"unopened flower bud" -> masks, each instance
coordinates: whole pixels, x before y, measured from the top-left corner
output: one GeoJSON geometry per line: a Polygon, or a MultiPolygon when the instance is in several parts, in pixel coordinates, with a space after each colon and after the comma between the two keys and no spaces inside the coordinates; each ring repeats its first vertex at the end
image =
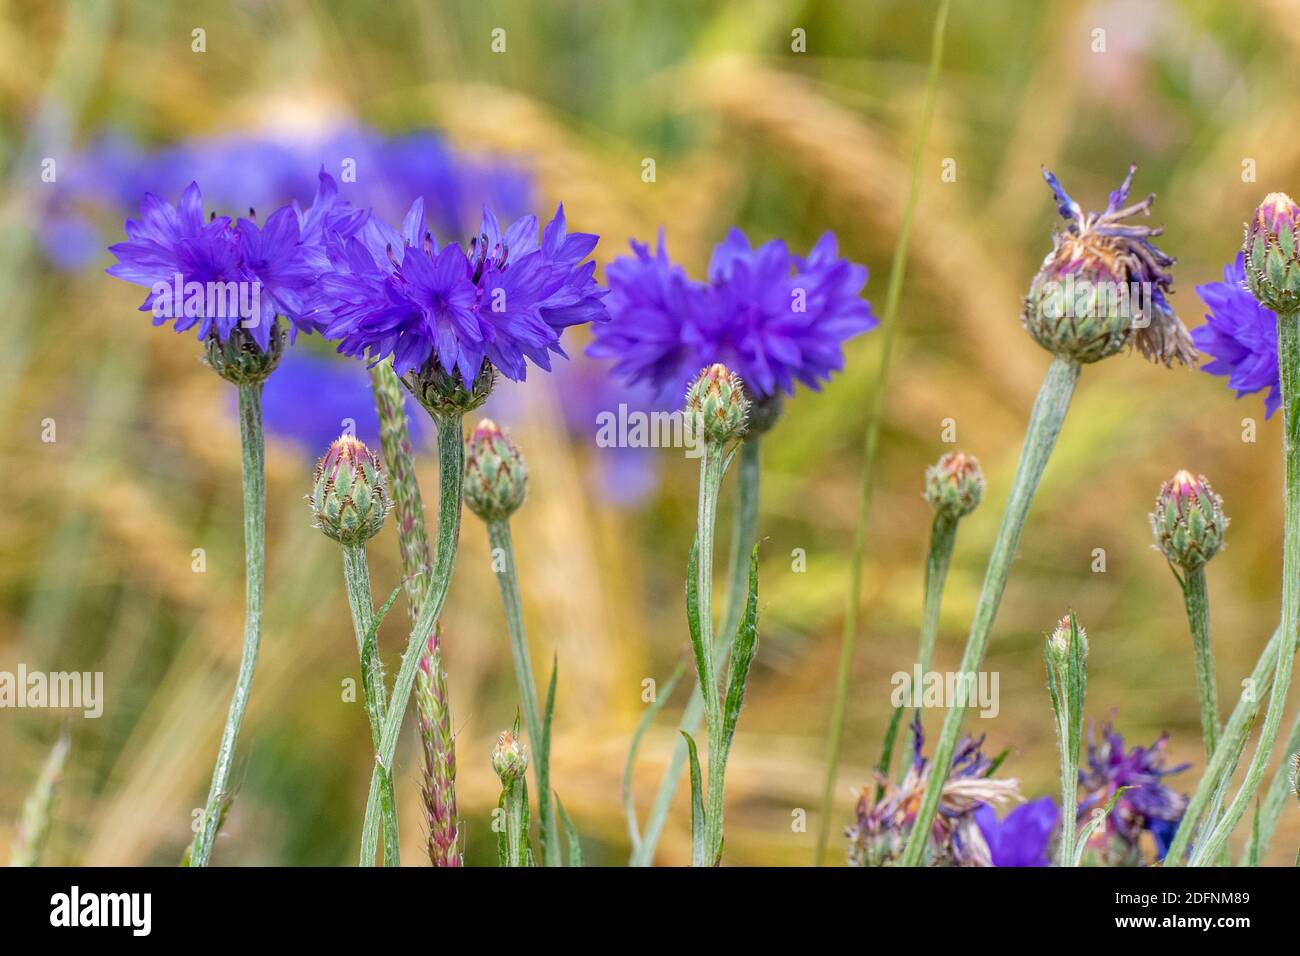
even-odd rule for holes
{"type": "Polygon", "coordinates": [[[209,335],[205,341],[205,362],[220,376],[235,385],[254,384],[264,382],[279,364],[283,354],[286,332],[278,324],[270,332],[267,350],[263,350],[246,330],[240,327],[233,329],[223,343],[215,334],[209,335]]]}
{"type": "Polygon", "coordinates": [[[406,387],[432,417],[438,419],[448,416],[464,415],[482,406],[489,396],[495,384],[496,370],[486,358],[471,386],[467,387],[458,372],[449,372],[443,369],[436,359],[431,358],[424,366],[405,375],[402,380],[406,387]]]}
{"type": "Polygon", "coordinates": [[[716,445],[723,445],[742,435],[746,429],[750,405],[741,378],[721,363],[715,363],[701,371],[688,390],[686,400],[686,412],[694,427],[701,429],[706,442],[716,445]]]}
{"type": "Polygon", "coordinates": [[[1300,218],[1300,207],[1285,193],[1275,192],[1267,195],[1256,211],[1251,222],[1247,225],[1243,245],[1247,286],[1256,299],[1265,307],[1279,313],[1290,313],[1300,308],[1300,250],[1297,238],[1297,222],[1300,218]]]}
{"type": "MultiPolygon", "coordinates": [[[[1064,666],[1071,656],[1072,648],[1072,635],[1071,616],[1067,614],[1061,618],[1056,627],[1047,639],[1049,651],[1060,665],[1064,666]]],[[[1081,657],[1086,659],[1089,649],[1086,631],[1082,625],[1077,625],[1077,633],[1080,644],[1081,657]]]]}
{"type": "Polygon", "coordinates": [[[1172,564],[1185,570],[1194,570],[1203,566],[1222,548],[1225,530],[1229,522],[1222,508],[1222,501],[1203,476],[1194,476],[1185,470],[1181,470],[1163,484],[1150,519],[1156,546],[1172,564]]]}
{"type": "Polygon", "coordinates": [[[345,545],[360,545],[381,531],[391,505],[378,457],[356,438],[346,435],[334,441],[317,465],[310,502],[318,527],[329,537],[345,545]]]}
{"type": "Polygon", "coordinates": [[[527,473],[520,453],[509,437],[491,419],[483,419],[467,438],[465,453],[464,500],[468,508],[486,522],[505,521],[522,505],[527,493],[527,473]]]}
{"type": "Polygon", "coordinates": [[[501,733],[491,755],[492,766],[504,786],[508,786],[522,777],[527,769],[529,759],[527,746],[521,742],[515,732],[507,730],[501,733]]]}
{"type": "Polygon", "coordinates": [[[943,455],[936,464],[927,468],[925,475],[925,498],[935,512],[954,519],[960,518],[972,512],[980,503],[985,486],[985,482],[979,462],[975,457],[959,452],[951,452],[943,455]]]}

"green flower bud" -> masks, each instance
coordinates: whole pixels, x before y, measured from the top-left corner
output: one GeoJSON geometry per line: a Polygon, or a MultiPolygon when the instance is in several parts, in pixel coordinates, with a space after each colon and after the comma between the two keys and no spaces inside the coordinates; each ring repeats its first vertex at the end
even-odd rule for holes
{"type": "Polygon", "coordinates": [[[378,457],[356,438],[345,435],[333,442],[317,466],[310,503],[318,527],[329,537],[345,545],[361,545],[381,530],[391,505],[378,457]]]}
{"type": "Polygon", "coordinates": [[[243,327],[236,327],[223,343],[214,335],[209,335],[205,341],[205,362],[220,376],[235,385],[263,383],[280,363],[283,353],[286,334],[284,329],[277,323],[269,338],[268,349],[264,352],[243,327]]]}
{"type": "MultiPolygon", "coordinates": [[[[1070,615],[1068,614],[1061,618],[1053,632],[1047,638],[1048,650],[1057,664],[1062,667],[1066,666],[1070,658],[1072,647],[1072,632],[1070,615]]],[[[1081,625],[1077,625],[1077,633],[1080,643],[1081,657],[1086,659],[1089,649],[1086,629],[1081,625]]]]}
{"type": "Polygon", "coordinates": [[[465,451],[464,502],[471,511],[486,522],[507,520],[524,502],[527,491],[527,474],[521,455],[509,437],[491,419],[483,419],[467,438],[465,451]]]}
{"type": "Polygon", "coordinates": [[[1164,554],[1170,563],[1185,570],[1196,570],[1210,560],[1223,546],[1224,533],[1229,522],[1222,509],[1222,501],[1203,476],[1195,476],[1181,469],[1175,476],[1163,485],[1150,518],[1156,548],[1164,554]]]}
{"type": "Polygon", "coordinates": [[[927,468],[925,475],[925,498],[935,512],[956,519],[971,513],[980,503],[985,486],[985,481],[978,459],[960,452],[951,452],[943,455],[936,464],[927,468]]]}
{"type": "Polygon", "coordinates": [[[702,370],[688,390],[686,400],[686,413],[694,428],[701,429],[706,442],[722,446],[745,433],[751,403],[745,396],[745,389],[741,378],[719,362],[702,370]]]}
{"type": "Polygon", "coordinates": [[[403,383],[430,415],[437,419],[450,415],[463,415],[482,406],[495,386],[496,371],[489,361],[485,359],[471,387],[467,389],[459,374],[446,372],[437,361],[433,358],[418,370],[407,373],[402,379],[403,383]]]}
{"type": "Polygon", "coordinates": [[[523,776],[528,766],[529,758],[527,746],[521,742],[515,732],[507,730],[501,733],[491,755],[492,766],[504,787],[508,787],[523,776]]]}
{"type": "Polygon", "coordinates": [[[1300,308],[1300,243],[1297,239],[1297,221],[1300,217],[1300,208],[1285,193],[1275,192],[1267,195],[1256,211],[1252,222],[1246,226],[1243,249],[1247,287],[1264,307],[1280,313],[1290,313],[1300,308]]]}

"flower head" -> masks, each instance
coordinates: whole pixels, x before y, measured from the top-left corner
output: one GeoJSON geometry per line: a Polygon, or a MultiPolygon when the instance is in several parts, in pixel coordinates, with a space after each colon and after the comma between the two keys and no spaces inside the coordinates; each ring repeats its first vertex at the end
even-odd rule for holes
{"type": "Polygon", "coordinates": [[[205,216],[200,188],[194,181],[185,190],[177,207],[147,192],[141,204],[141,219],[125,221],[127,240],[109,247],[119,261],[106,272],[126,281],[151,288],[140,310],[152,312],[156,326],[170,321],[178,333],[197,326],[198,337],[225,343],[237,329],[264,351],[270,349],[281,316],[289,320],[291,332],[312,331],[318,326],[304,301],[315,280],[311,249],[303,240],[298,213],[290,205],[279,208],[260,227],[253,212],[233,223],[229,216],[205,216]]]}
{"type": "Polygon", "coordinates": [[[1245,261],[1247,287],[1261,305],[1278,312],[1293,313],[1300,305],[1300,243],[1297,239],[1297,227],[1300,220],[1300,207],[1285,193],[1275,192],[1267,195],[1246,227],[1242,249],[1245,261]]]}
{"type": "Polygon", "coordinates": [[[1174,360],[1189,365],[1196,353],[1189,335],[1167,300],[1172,290],[1171,259],[1150,241],[1164,230],[1124,221],[1136,215],[1149,215],[1154,193],[1135,204],[1125,206],[1136,166],[1130,166],[1129,172],[1102,212],[1084,213],[1080,205],[1067,194],[1054,174],[1044,169],[1043,174],[1055,196],[1066,227],[1053,235],[1053,246],[1032,283],[1022,317],[1025,327],[1045,349],[1078,362],[1094,362],[1119,352],[1125,345],[1135,344],[1144,357],[1170,366],[1174,360]]]}
{"type": "Polygon", "coordinates": [[[1120,787],[1129,787],[1118,800],[1107,821],[1107,826],[1092,838],[1090,846],[1102,853],[1104,859],[1113,864],[1128,865],[1142,862],[1140,839],[1143,832],[1149,832],[1154,839],[1158,859],[1163,859],[1187,805],[1187,798],[1163,783],[1165,777],[1182,772],[1191,765],[1186,763],[1171,767],[1166,766],[1167,734],[1162,734],[1151,747],[1125,750],[1123,738],[1107,723],[1096,733],[1089,728],[1086,767],[1080,769],[1080,786],[1084,794],[1077,809],[1081,823],[1095,810],[1103,808],[1120,787]]]}
{"type": "MultiPolygon", "coordinates": [[[[943,790],[927,850],[931,865],[993,866],[989,846],[975,817],[981,807],[1021,800],[1018,779],[993,779],[994,763],[980,752],[983,739],[965,738],[959,742],[943,790]]],[[[900,784],[878,773],[876,782],[861,789],[854,824],[846,830],[850,866],[883,866],[900,857],[910,835],[932,769],[922,755],[923,733],[918,719],[913,726],[915,743],[912,763],[900,784]]]]}
{"type": "Polygon", "coordinates": [[[491,419],[483,419],[466,439],[465,458],[464,499],[467,507],[486,522],[506,521],[522,504],[527,494],[527,474],[521,455],[513,442],[491,419]]]}
{"type": "Polygon", "coordinates": [[[503,232],[492,213],[485,209],[480,230],[464,250],[456,243],[440,247],[426,224],[423,199],[417,199],[404,219],[400,233],[373,217],[359,235],[347,236],[335,232],[327,236],[327,249],[335,271],[323,278],[319,307],[330,315],[327,337],[340,339],[339,352],[379,359],[391,354],[398,375],[419,374],[436,367],[471,391],[487,363],[516,382],[525,379],[527,361],[549,371],[551,353],[564,355],[559,343],[561,330],[575,324],[605,321],[604,292],[594,281],[594,263],[586,260],[599,238],[587,233],[568,234],[562,206],[539,237],[536,217],[520,218],[503,232]]]}
{"type": "Polygon", "coordinates": [[[1239,397],[1268,389],[1265,399],[1266,418],[1278,409],[1281,400],[1278,364],[1276,314],[1259,303],[1246,288],[1244,256],[1239,253],[1233,262],[1224,267],[1224,281],[1197,286],[1197,292],[1210,310],[1205,323],[1191,332],[1195,345],[1213,359],[1201,368],[1205,373],[1227,376],[1227,383],[1239,397]]]}
{"type": "Polygon", "coordinates": [[[360,441],[345,434],[333,442],[316,467],[313,490],[309,500],[319,529],[329,537],[345,545],[361,545],[380,531],[392,505],[378,457],[360,441]]]}
{"type": "Polygon", "coordinates": [[[694,427],[700,429],[706,442],[717,445],[723,445],[742,435],[746,428],[751,403],[744,395],[744,384],[739,376],[720,363],[716,363],[700,371],[687,392],[685,410],[694,427]]]}
{"type": "Polygon", "coordinates": [[[739,373],[756,400],[792,393],[797,382],[815,390],[844,364],[843,342],[877,326],[869,304],[860,296],[868,277],[866,268],[839,257],[834,234],[826,233],[805,258],[791,254],[782,240],[773,240],[755,249],[743,232],[734,228],[714,250],[706,282],[696,282],[668,257],[662,232],[654,254],[643,244],[632,241],[633,256],[618,257],[607,269],[611,322],[597,328],[588,355],[615,360],[615,372],[631,384],[649,383],[662,404],[670,404],[701,367],[720,362],[739,373]]]}
{"type": "Polygon", "coordinates": [[[979,505],[985,486],[985,480],[978,459],[961,452],[950,452],[944,454],[935,465],[928,467],[925,474],[925,499],[935,511],[953,519],[961,518],[970,513],[979,505]]]}
{"type": "Polygon", "coordinates": [[[529,763],[528,747],[520,740],[517,729],[513,731],[508,730],[501,733],[491,755],[492,766],[504,786],[508,786],[523,776],[529,763]]]}
{"type": "Polygon", "coordinates": [[[1014,808],[1000,822],[993,807],[985,805],[975,809],[975,820],[989,849],[991,864],[996,867],[1050,867],[1049,852],[1051,842],[1060,820],[1060,811],[1054,800],[1045,796],[1014,808]]]}
{"type": "Polygon", "coordinates": [[[1224,533],[1229,521],[1222,508],[1222,500],[1213,490],[1205,476],[1195,476],[1182,469],[1163,484],[1156,500],[1154,512],[1149,515],[1156,546],[1172,564],[1186,570],[1196,570],[1213,558],[1223,546],[1224,533]]]}

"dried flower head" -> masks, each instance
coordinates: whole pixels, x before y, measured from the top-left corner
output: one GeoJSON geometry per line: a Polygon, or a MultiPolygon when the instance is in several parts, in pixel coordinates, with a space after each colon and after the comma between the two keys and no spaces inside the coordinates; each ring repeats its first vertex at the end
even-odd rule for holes
{"type": "MultiPolygon", "coordinates": [[[[980,808],[1022,801],[1018,780],[992,778],[995,764],[981,753],[982,739],[965,738],[958,744],[941,796],[939,813],[935,817],[927,852],[930,865],[963,866],[993,866],[990,850],[975,816],[980,808]]],[[[900,858],[909,838],[932,768],[921,754],[924,738],[919,719],[913,724],[914,742],[913,761],[901,783],[895,783],[879,772],[875,782],[861,789],[854,824],[847,829],[849,866],[886,866],[900,858]]]]}
{"type": "Polygon", "coordinates": [[[1147,358],[1170,366],[1174,360],[1188,366],[1197,356],[1190,337],[1167,300],[1172,290],[1171,259],[1150,241],[1164,230],[1127,222],[1133,215],[1149,215],[1154,194],[1135,204],[1125,206],[1136,167],[1132,166],[1119,188],[1110,194],[1106,210],[1085,214],[1052,173],[1043,171],[1067,226],[1053,235],[1053,246],[1032,283],[1022,316],[1023,324],[1039,344],[1055,354],[1082,363],[1097,362],[1132,344],[1147,358]]]}

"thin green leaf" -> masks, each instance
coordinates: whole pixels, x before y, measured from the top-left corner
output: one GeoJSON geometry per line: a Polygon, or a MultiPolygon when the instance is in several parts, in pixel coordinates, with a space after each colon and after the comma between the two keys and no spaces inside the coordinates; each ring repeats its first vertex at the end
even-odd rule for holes
{"type": "Polygon", "coordinates": [[[1119,787],[1099,812],[1095,810],[1090,818],[1080,830],[1076,840],[1072,863],[1075,867],[1079,866],[1088,841],[1091,837],[1103,824],[1106,818],[1113,809],[1119,798],[1129,787],[1119,787]]]}
{"type": "Polygon", "coordinates": [[[704,866],[706,853],[704,825],[704,804],[702,788],[702,776],[695,741],[689,733],[681,731],[687,743],[689,760],[689,772],[691,788],[691,799],[692,865],[697,866],[704,866]]]}
{"type": "MultiPolygon", "coordinates": [[[[690,639],[700,682],[703,683],[710,669],[708,656],[712,651],[704,645],[701,633],[701,626],[699,614],[698,579],[699,545],[698,539],[693,543],[688,562],[688,571],[686,585],[686,606],[690,639]]],[[[702,687],[705,694],[716,693],[716,688],[702,687]]]]}
{"type": "Polygon", "coordinates": [[[745,612],[736,636],[731,657],[724,710],[722,760],[729,753],[743,702],[750,670],[757,648],[758,553],[758,545],[755,545],[751,553],[749,577],[749,589],[745,612]]]}
{"type": "Polygon", "coordinates": [[[553,795],[555,805],[559,816],[565,829],[569,850],[569,866],[575,868],[583,867],[583,858],[579,834],[576,827],[564,807],[557,791],[553,795]]]}
{"type": "MultiPolygon", "coordinates": [[[[882,754],[878,765],[878,769],[883,778],[889,778],[893,752],[901,722],[904,709],[900,706],[895,708],[882,745],[882,754]]],[[[885,784],[882,782],[877,784],[876,793],[876,800],[879,801],[884,795],[885,784]]]]}
{"type": "Polygon", "coordinates": [[[637,819],[633,791],[633,770],[636,756],[645,733],[651,725],[656,715],[670,698],[677,684],[685,673],[685,662],[680,662],[664,686],[658,689],[655,698],[645,710],[632,736],[626,761],[622,781],[622,791],[625,814],[629,834],[634,851],[641,846],[641,835],[637,819]]]}
{"type": "Polygon", "coordinates": [[[1260,845],[1260,806],[1257,800],[1255,816],[1253,816],[1251,838],[1248,849],[1247,866],[1254,867],[1259,867],[1260,845]]]}
{"type": "Polygon", "coordinates": [[[551,860],[549,843],[552,835],[548,823],[552,811],[549,805],[550,788],[549,775],[549,764],[552,722],[558,672],[558,655],[555,654],[546,699],[539,753],[535,756],[538,761],[539,807],[539,833],[542,846],[542,856],[544,860],[551,860]]]}

